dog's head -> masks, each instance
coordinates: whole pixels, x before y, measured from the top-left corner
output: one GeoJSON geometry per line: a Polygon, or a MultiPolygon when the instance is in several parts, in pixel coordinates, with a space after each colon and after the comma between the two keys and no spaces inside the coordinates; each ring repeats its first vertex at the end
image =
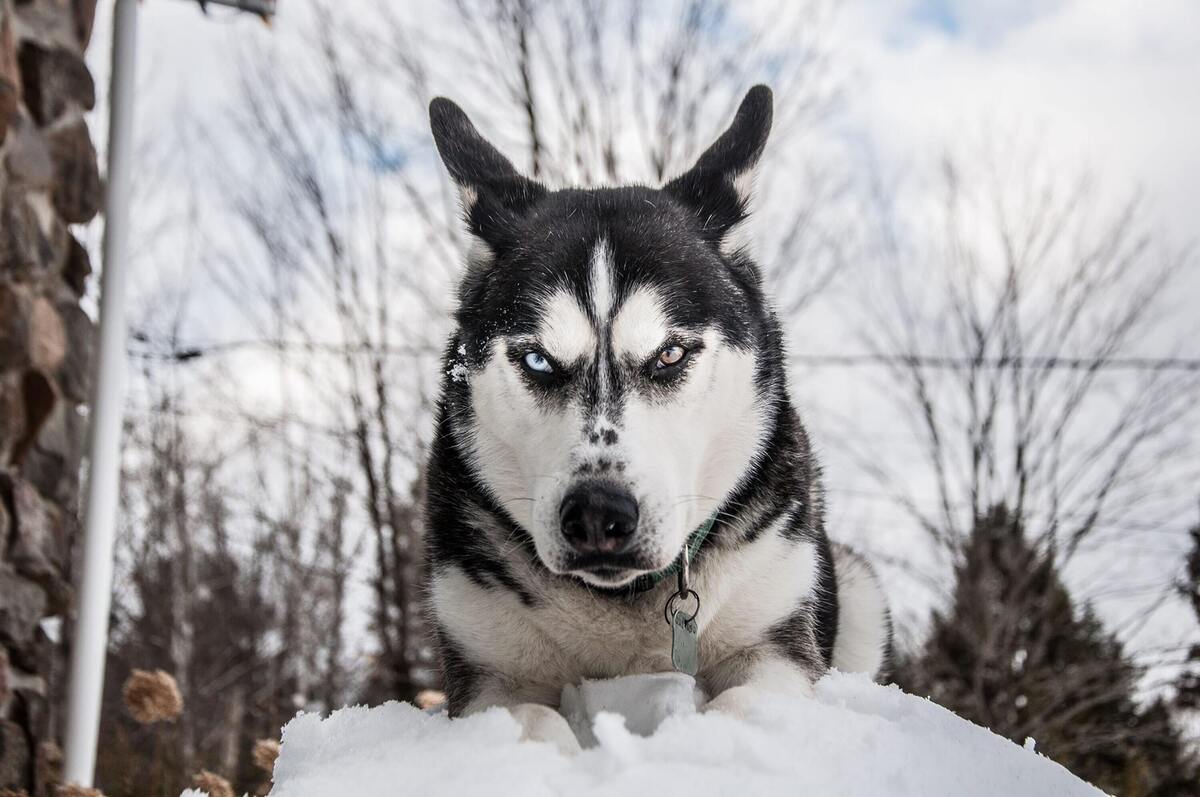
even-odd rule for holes
{"type": "Polygon", "coordinates": [[[457,105],[438,98],[430,106],[433,135],[445,165],[460,190],[464,219],[475,241],[460,291],[458,329],[447,364],[449,404],[458,445],[491,495],[531,537],[542,562],[554,573],[570,573],[595,586],[620,587],[645,572],[663,569],[678,556],[690,534],[735,491],[762,451],[781,377],[775,326],[761,294],[760,275],[745,251],[730,244],[730,232],[745,219],[753,169],[764,148],[771,123],[771,92],[761,85],[749,91],[730,127],[688,171],[659,189],[645,187],[551,190],[524,176],[480,134],[457,105]]]}

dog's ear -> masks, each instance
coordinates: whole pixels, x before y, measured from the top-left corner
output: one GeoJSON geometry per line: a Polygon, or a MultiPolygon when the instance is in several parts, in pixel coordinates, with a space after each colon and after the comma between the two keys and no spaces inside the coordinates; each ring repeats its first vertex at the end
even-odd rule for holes
{"type": "Polygon", "coordinates": [[[756,165],[765,147],[772,123],[772,92],[766,85],[757,85],[750,89],[740,105],[730,126],[701,156],[691,169],[666,184],[663,189],[697,214],[704,237],[715,245],[719,245],[728,231],[746,218],[756,165]]]}
{"type": "Polygon", "coordinates": [[[547,192],[542,185],[518,173],[510,161],[480,135],[465,113],[457,104],[443,97],[432,99],[429,108],[431,131],[439,153],[451,177],[459,188],[464,219],[470,231],[496,251],[511,245],[512,230],[518,217],[547,192]]]}

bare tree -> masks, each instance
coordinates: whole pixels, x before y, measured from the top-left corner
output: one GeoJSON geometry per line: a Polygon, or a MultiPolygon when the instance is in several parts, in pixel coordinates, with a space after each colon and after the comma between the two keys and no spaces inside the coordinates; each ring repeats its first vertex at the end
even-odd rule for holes
{"type": "MultiPolygon", "coordinates": [[[[773,12],[746,19],[732,2],[689,0],[653,9],[638,2],[564,4],[511,0],[468,4],[454,0],[426,10],[453,24],[431,25],[384,2],[368,17],[340,14],[333,4],[315,6],[307,30],[243,61],[241,98],[232,112],[240,147],[228,147],[229,136],[209,132],[207,157],[223,164],[216,187],[223,201],[220,233],[209,233],[207,272],[237,312],[240,337],[185,348],[192,365],[220,355],[243,356],[276,374],[274,402],[245,408],[245,422],[261,432],[258,443],[288,463],[302,457],[321,463],[353,499],[338,516],[341,529],[365,529],[373,560],[365,583],[372,596],[371,632],[378,646],[372,696],[410,696],[433,673],[419,607],[421,473],[455,277],[466,250],[455,198],[436,167],[426,130],[426,106],[437,86],[479,102],[480,118],[532,172],[552,185],[637,179],[659,182],[684,166],[711,136],[696,120],[730,114],[748,85],[767,78],[783,96],[776,140],[780,158],[795,157],[798,137],[821,117],[837,95],[824,40],[831,11],[827,2],[780,3],[773,12]]],[[[763,192],[791,193],[763,246],[767,269],[792,315],[801,311],[841,267],[840,240],[824,232],[817,209],[829,181],[819,174],[802,202],[791,178],[764,181],[763,192]],[[805,269],[789,268],[798,258],[809,261],[805,269]]],[[[265,487],[264,500],[298,506],[291,476],[265,487]]],[[[331,567],[354,568],[346,553],[359,539],[353,532],[329,543],[343,552],[331,567]]],[[[236,390],[218,386],[211,397],[226,407],[245,406],[236,390]]],[[[281,544],[291,548],[291,526],[277,530],[281,544]]]]}
{"type": "Polygon", "coordinates": [[[126,777],[146,769],[165,791],[182,788],[190,774],[205,767],[253,787],[259,778],[250,761],[250,748],[257,739],[274,737],[296,710],[336,708],[352,700],[358,688],[346,678],[349,662],[344,643],[345,595],[353,570],[343,565],[355,551],[344,543],[345,495],[327,490],[339,480],[324,473],[297,476],[296,504],[281,505],[265,484],[280,476],[280,463],[262,454],[256,429],[232,438],[199,433],[185,397],[151,377],[141,387],[158,387],[156,400],[132,413],[123,492],[122,556],[110,655],[104,737],[129,743],[126,750],[109,745],[101,761],[101,777],[112,793],[122,793],[126,777]],[[186,709],[169,730],[140,729],[121,714],[120,683],[135,668],[162,668],[175,675],[186,709]]]}
{"type": "Polygon", "coordinates": [[[369,66],[390,77],[399,72],[406,89],[422,101],[414,118],[421,119],[432,86],[468,102],[473,113],[530,174],[554,186],[639,181],[658,185],[683,170],[718,131],[752,83],[769,81],[779,99],[773,138],[760,171],[754,244],[768,281],[775,289],[785,319],[794,317],[825,289],[846,263],[844,233],[827,212],[846,188],[847,175],[806,155],[806,135],[835,107],[844,83],[830,44],[837,5],[826,0],[740,4],[722,0],[686,0],[653,4],[638,1],[555,3],[542,0],[450,0],[437,18],[442,24],[417,26],[391,3],[379,6],[384,23],[351,27],[355,38],[368,43],[369,66]]]}
{"type": "MultiPolygon", "coordinates": [[[[1085,177],[1065,184],[1059,171],[1013,144],[944,158],[933,199],[908,218],[887,191],[876,192],[880,229],[874,292],[864,292],[862,338],[874,363],[885,366],[880,387],[917,443],[917,469],[910,449],[901,465],[874,451],[860,450],[856,458],[898,508],[951,561],[957,557],[976,519],[1003,505],[1043,552],[1065,567],[1082,553],[1104,550],[1179,528],[1181,502],[1189,500],[1195,477],[1192,423],[1200,390],[1200,373],[1171,358],[1186,343],[1169,325],[1177,277],[1195,262],[1188,251],[1173,249],[1150,230],[1138,195],[1105,212],[1096,184],[1085,177]]],[[[1099,575],[1097,583],[1110,588],[1120,575],[1099,575]]],[[[1170,588],[1165,576],[1154,595],[1170,588]]]]}

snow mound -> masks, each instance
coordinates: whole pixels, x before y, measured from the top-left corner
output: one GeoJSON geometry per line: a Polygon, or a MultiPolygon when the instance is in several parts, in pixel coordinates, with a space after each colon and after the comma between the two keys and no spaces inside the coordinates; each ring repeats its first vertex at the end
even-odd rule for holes
{"type": "Polygon", "coordinates": [[[272,797],[315,797],[328,795],[467,794],[573,795],[636,793],[730,795],[804,793],[862,795],[1052,795],[1059,797],[1102,794],[1052,761],[962,719],[931,702],[869,681],[866,677],[832,673],[817,683],[815,700],[779,698],[761,706],[747,719],[690,710],[666,711],[661,724],[649,737],[632,734],[621,715],[600,711],[591,729],[596,746],[569,757],[545,743],[519,742],[519,726],[506,711],[497,709],[455,720],[401,703],[341,709],[325,719],[315,714],[300,714],[284,728],[281,754],[275,765],[272,797]]]}

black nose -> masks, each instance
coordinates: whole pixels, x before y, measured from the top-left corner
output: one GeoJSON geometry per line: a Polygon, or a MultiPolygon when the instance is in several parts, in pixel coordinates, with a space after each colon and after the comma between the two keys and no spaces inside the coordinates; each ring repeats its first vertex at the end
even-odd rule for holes
{"type": "Polygon", "coordinates": [[[604,553],[613,554],[623,552],[629,545],[638,521],[638,504],[628,491],[611,484],[596,482],[582,484],[571,489],[564,499],[560,508],[560,526],[563,534],[577,552],[584,554],[604,553]]]}

